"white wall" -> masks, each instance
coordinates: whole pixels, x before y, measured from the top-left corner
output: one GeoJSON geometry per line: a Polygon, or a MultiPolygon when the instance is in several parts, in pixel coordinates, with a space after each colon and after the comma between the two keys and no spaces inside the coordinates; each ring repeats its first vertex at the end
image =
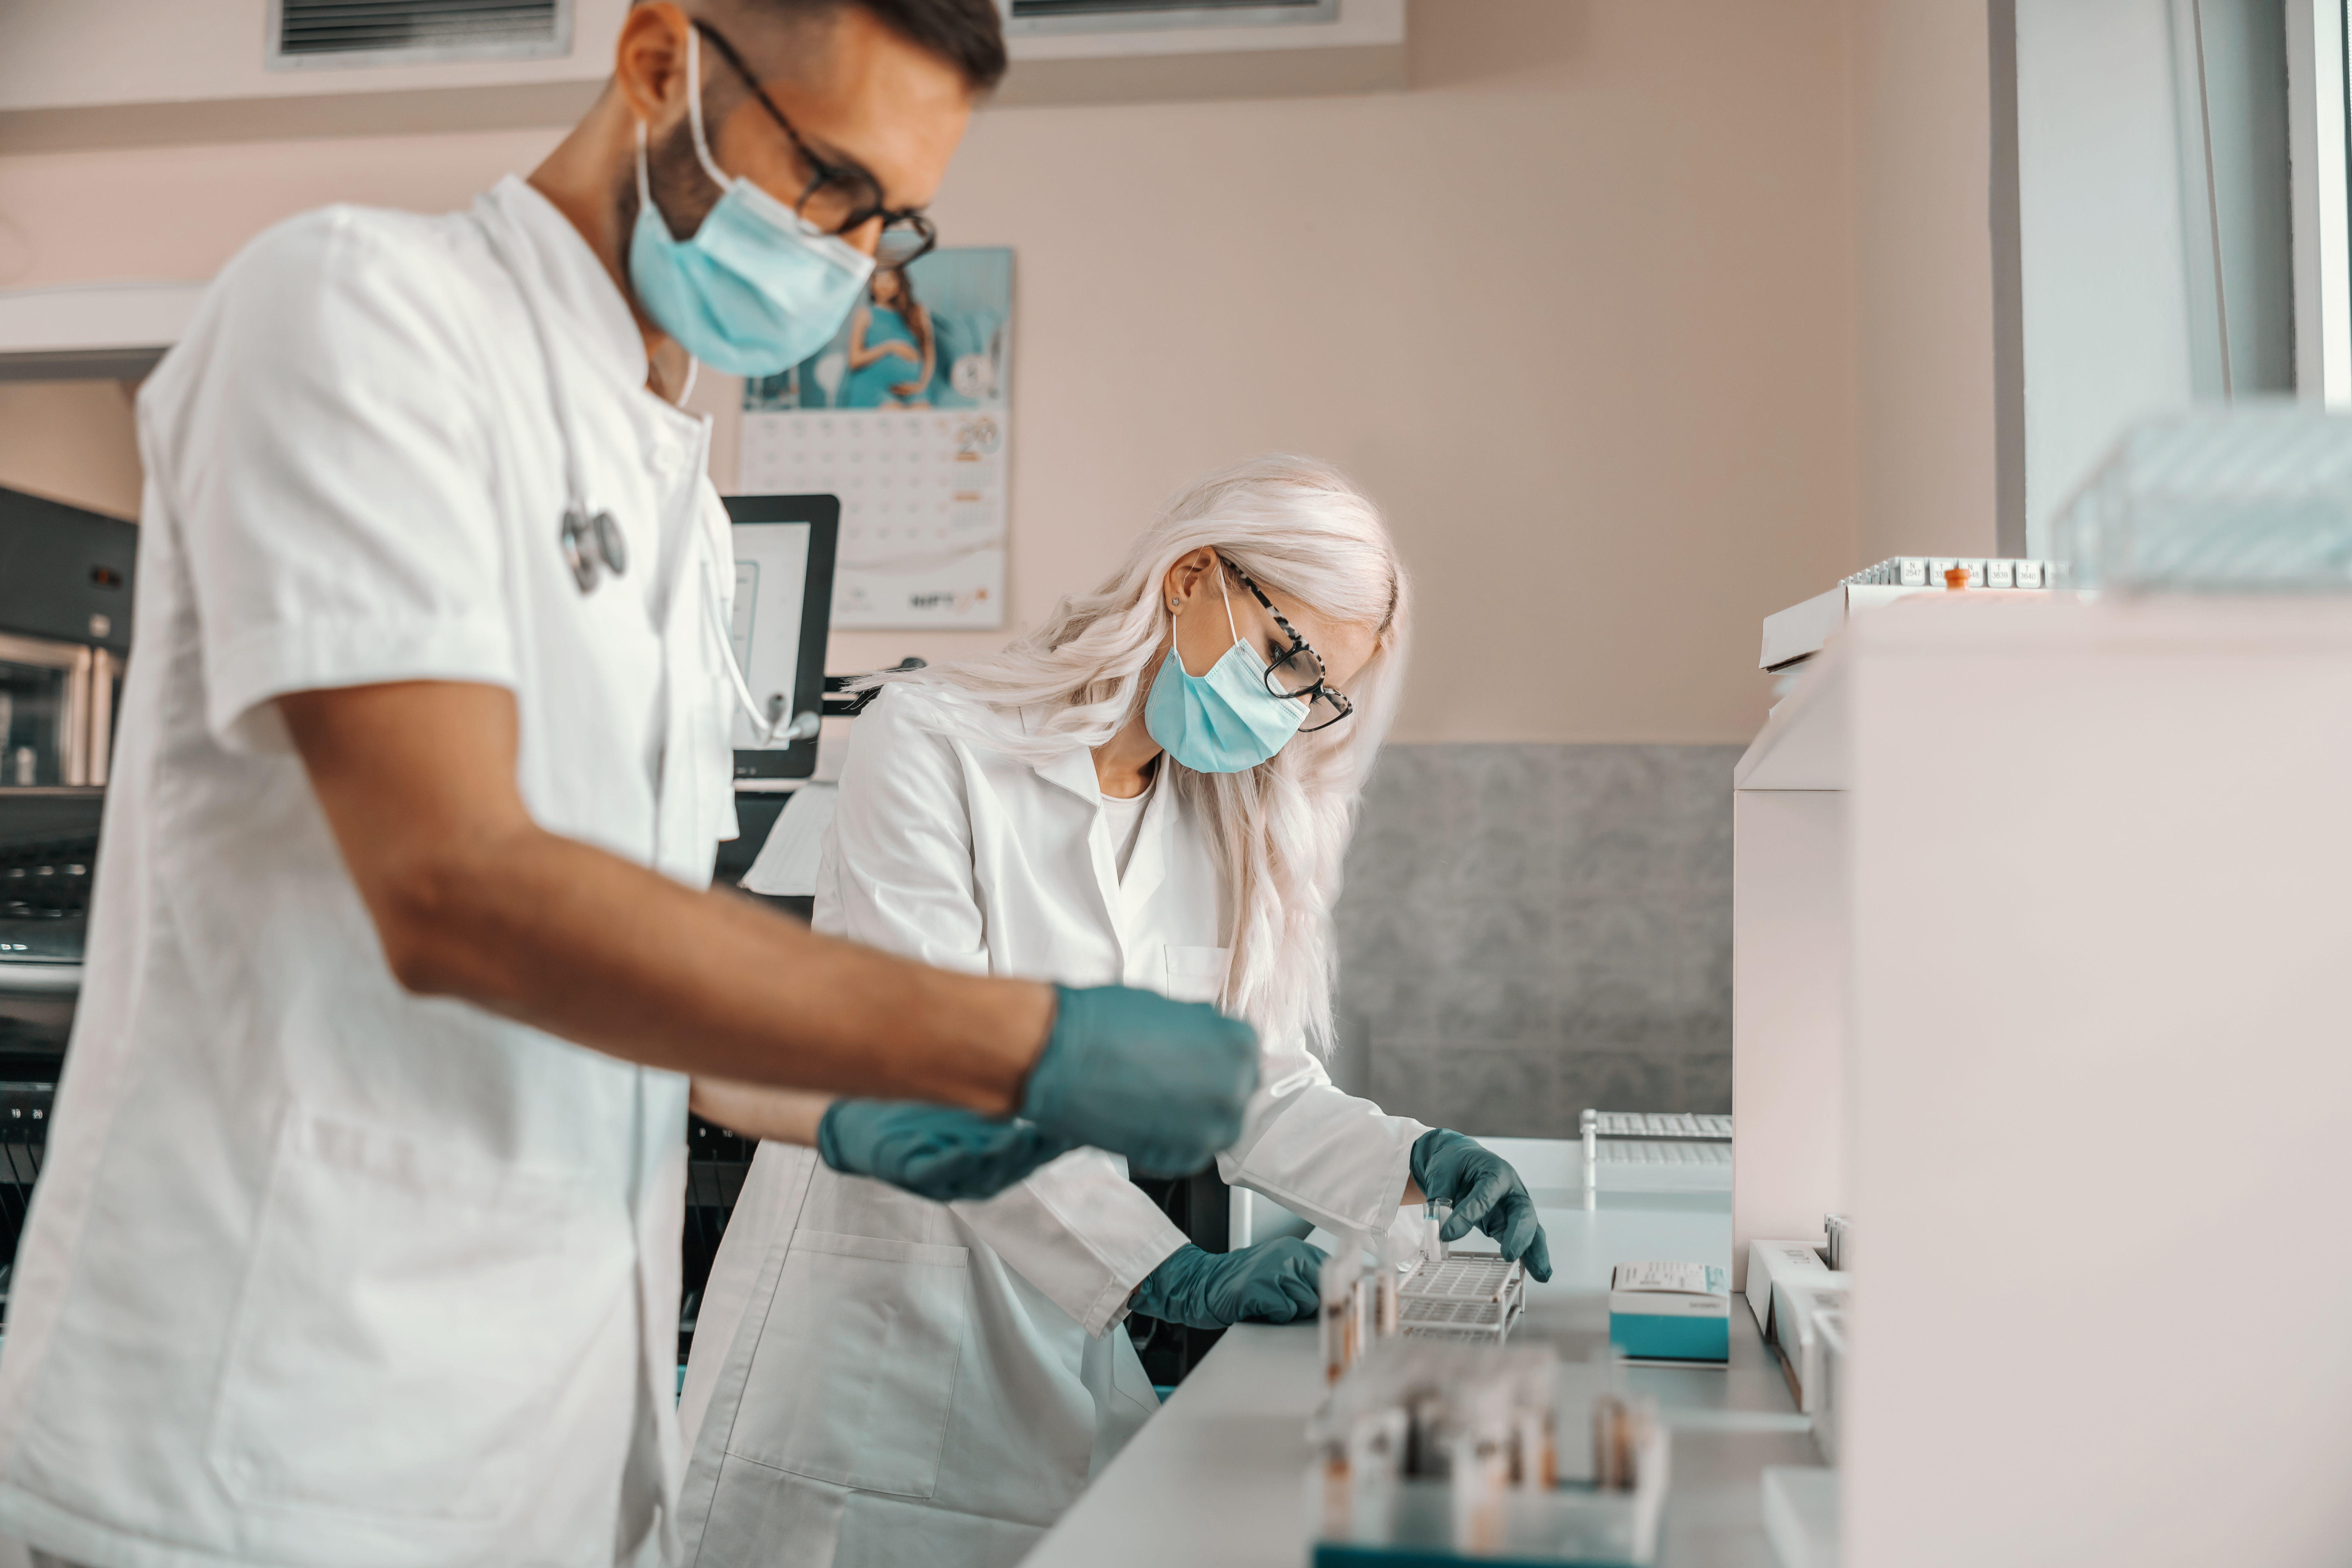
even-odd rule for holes
{"type": "Polygon", "coordinates": [[[1855,252],[1857,565],[1897,554],[1980,555],[1995,552],[1996,493],[1993,286],[1988,207],[1990,139],[1988,19],[1982,0],[1858,0],[1854,7],[1852,97],[1855,252]]]}
{"type": "MultiPolygon", "coordinates": [[[[1011,615],[1030,625],[1058,595],[1097,580],[1168,491],[1208,468],[1265,449],[1306,449],[1344,463],[1389,510],[1420,589],[1416,671],[1398,734],[1415,741],[1738,742],[1754,731],[1768,699],[1753,664],[1759,619],[1857,567],[1850,0],[1422,0],[1411,12],[1412,90],[1344,98],[990,110],[977,122],[937,211],[949,241],[1014,246],[1019,310],[1011,615]]],[[[14,286],[105,278],[207,276],[257,228],[328,199],[443,209],[552,145],[553,130],[0,155],[0,216],[25,237],[14,286]]],[[[960,652],[996,640],[985,635],[856,634],[835,639],[834,668],[960,652]]],[[[1915,494],[1934,495],[1969,461],[1963,445],[1922,469],[1915,494]]]]}

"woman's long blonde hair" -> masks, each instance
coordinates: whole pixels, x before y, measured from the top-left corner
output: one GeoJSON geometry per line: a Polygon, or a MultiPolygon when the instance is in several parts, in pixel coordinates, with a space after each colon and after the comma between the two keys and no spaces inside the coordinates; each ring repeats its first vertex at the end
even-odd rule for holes
{"type": "Polygon", "coordinates": [[[1194,483],[1166,506],[1137,542],[1121,568],[1096,592],[1064,598],[1039,629],[993,655],[877,679],[923,687],[946,699],[944,719],[970,702],[1000,715],[1045,706],[1054,711],[1023,734],[1000,722],[986,723],[983,743],[1038,761],[1105,743],[1135,714],[1168,647],[1171,623],[1160,595],[1167,573],[1181,558],[1205,545],[1248,574],[1279,603],[1307,605],[1331,619],[1376,628],[1376,653],[1345,689],[1355,711],[1329,729],[1297,735],[1270,761],[1236,774],[1200,773],[1162,756],[1170,784],[1200,814],[1219,858],[1232,921],[1231,957],[1220,1004],[1273,1037],[1298,1037],[1325,1048],[1332,1041],[1333,907],[1361,789],[1395,709],[1404,662],[1408,597],[1405,577],[1377,510],[1332,467],[1309,458],[1275,455],[1242,462],[1194,483]]]}

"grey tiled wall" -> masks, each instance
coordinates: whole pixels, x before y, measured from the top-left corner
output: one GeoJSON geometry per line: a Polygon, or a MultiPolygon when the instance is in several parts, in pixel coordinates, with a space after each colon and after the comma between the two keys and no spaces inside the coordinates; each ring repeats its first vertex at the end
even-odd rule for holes
{"type": "Polygon", "coordinates": [[[1739,747],[1486,744],[1390,746],[1370,787],[1339,907],[1341,1033],[1334,1076],[1393,1111],[1476,1134],[1574,1137],[1580,1110],[1730,1110],[1731,839],[1730,775],[1739,747]]]}

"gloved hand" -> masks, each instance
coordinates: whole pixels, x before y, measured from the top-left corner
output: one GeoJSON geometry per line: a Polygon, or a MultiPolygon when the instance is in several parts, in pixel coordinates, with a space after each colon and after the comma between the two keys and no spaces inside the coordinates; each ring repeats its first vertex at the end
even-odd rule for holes
{"type": "Polygon", "coordinates": [[[1017,1182],[1075,1145],[1025,1121],[986,1117],[930,1103],[838,1100],[826,1110],[818,1126],[817,1149],[825,1164],[836,1171],[877,1178],[934,1201],[985,1198],[1017,1182]]]}
{"type": "Polygon", "coordinates": [[[1027,1078],[1020,1114],[1052,1134],[1126,1155],[1140,1174],[1184,1174],[1197,1170],[1240,1135],[1244,1107],[1259,1076],[1255,1033],[1247,1024],[1224,1016],[1207,1005],[1175,1002],[1153,993],[1117,986],[1076,990],[1057,986],[1057,1010],[1048,1043],[1027,1078]]]}
{"type": "Polygon", "coordinates": [[[1453,1205],[1453,1214],[1441,1231],[1441,1239],[1451,1243],[1475,1226],[1499,1244],[1504,1259],[1522,1259],[1528,1276],[1548,1282],[1552,1273],[1546,1239],[1530,1195],[1519,1175],[1507,1162],[1464,1134],[1441,1129],[1423,1133],[1410,1152],[1410,1168],[1414,1182],[1429,1198],[1453,1205]]]}
{"type": "Polygon", "coordinates": [[[1319,1272],[1326,1255],[1298,1237],[1286,1237],[1225,1254],[1211,1254],[1188,1244],[1164,1260],[1143,1282],[1133,1299],[1132,1310],[1146,1316],[1198,1328],[1223,1328],[1240,1321],[1283,1323],[1316,1315],[1319,1305],[1319,1272]]]}

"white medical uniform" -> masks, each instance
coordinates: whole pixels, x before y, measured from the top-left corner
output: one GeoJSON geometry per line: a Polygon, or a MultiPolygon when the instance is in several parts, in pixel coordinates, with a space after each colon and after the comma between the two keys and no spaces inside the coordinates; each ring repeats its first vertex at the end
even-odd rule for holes
{"type": "Polygon", "coordinates": [[[434,217],[331,207],[261,236],[226,268],[139,399],[146,478],[136,628],[80,1007],[44,1173],[17,1263],[0,1374],[0,1533],[101,1568],[610,1564],[662,1547],[680,1467],[672,1405],[687,1083],[397,984],[271,699],[303,689],[425,679],[498,684],[518,701],[520,794],[538,824],[700,886],[732,821],[726,706],[704,575],[728,558],[724,512],[703,475],[708,428],[646,393],[644,343],[621,295],[568,221],[511,178],[464,213],[434,217]],[[518,289],[537,295],[569,399],[591,504],[610,509],[628,539],[628,574],[583,596],[558,549],[566,491],[549,374],[518,289]]]}
{"type": "MultiPolygon", "coordinates": [[[[1158,1405],[1122,1323],[1130,1292],[1185,1238],[1105,1152],[1074,1151],[992,1200],[943,1205],[824,1168],[806,1150],[762,1145],[720,1247],[698,1322],[681,1414],[692,1452],[680,1516],[696,1568],[1010,1564],[1020,1559],[1158,1405]]],[[[855,725],[814,909],[819,927],[947,967],[1087,985],[1123,982],[1192,1001],[1214,999],[1225,969],[1230,917],[1216,861],[1195,816],[1165,784],[1151,791],[1123,878],[1090,755],[1080,746],[1041,766],[928,727],[939,700],[919,688],[891,687],[855,725]]],[[[1394,1218],[1421,1125],[1341,1093],[1297,1039],[1269,1039],[1243,1138],[1219,1161],[1223,1174],[1332,1228],[1384,1229],[1394,1218]]]]}

